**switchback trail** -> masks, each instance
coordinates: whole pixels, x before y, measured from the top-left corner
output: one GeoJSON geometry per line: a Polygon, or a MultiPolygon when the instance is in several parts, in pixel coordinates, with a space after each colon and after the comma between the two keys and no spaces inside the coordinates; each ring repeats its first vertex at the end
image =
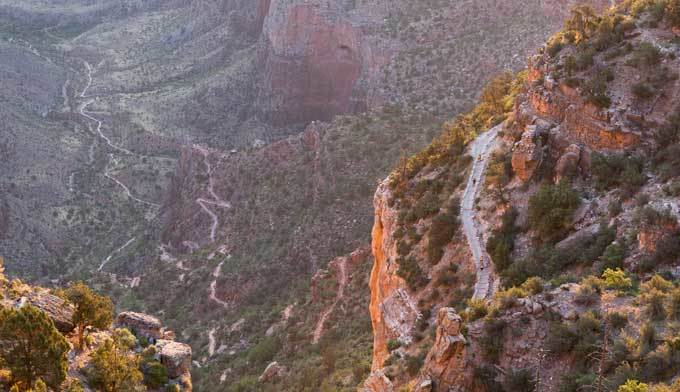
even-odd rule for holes
{"type": "Polygon", "coordinates": [[[349,279],[348,272],[348,258],[342,257],[337,259],[338,287],[336,298],[331,306],[324,311],[315,328],[313,338],[313,343],[317,344],[320,340],[323,334],[324,328],[324,324],[333,311],[335,307],[344,296],[344,291],[349,279]]]}
{"type": "Polygon", "coordinates": [[[212,274],[214,279],[211,283],[209,287],[209,299],[221,305],[226,308],[229,308],[229,304],[227,302],[223,301],[216,297],[216,291],[217,281],[220,276],[221,272],[221,268],[224,263],[225,262],[221,262],[215,269],[212,274]]]}
{"type": "Polygon", "coordinates": [[[216,233],[219,226],[219,219],[216,213],[207,206],[211,205],[227,209],[231,208],[231,204],[225,201],[218,196],[214,190],[214,185],[212,175],[212,167],[209,161],[210,152],[205,148],[199,145],[195,145],[192,147],[203,155],[206,168],[206,174],[208,178],[208,191],[212,199],[197,198],[196,201],[204,212],[205,212],[211,217],[212,221],[210,233],[210,237],[211,243],[214,243],[216,238],[216,233]]]}
{"type": "Polygon", "coordinates": [[[472,167],[461,205],[461,215],[464,231],[474,259],[476,271],[476,280],[473,298],[478,299],[489,299],[493,294],[494,288],[493,277],[494,279],[493,265],[482,241],[482,236],[476,216],[475,202],[484,182],[484,176],[498,132],[502,128],[501,124],[480,135],[471,143],[470,152],[473,159],[472,167]]]}
{"type": "MultiPolygon", "coordinates": [[[[90,105],[95,102],[95,99],[91,99],[79,105],[79,114],[88,120],[95,122],[96,126],[95,131],[98,137],[105,141],[108,146],[121,153],[128,155],[135,155],[133,152],[122,147],[115,145],[102,131],[103,121],[94,117],[85,110],[90,105]]],[[[122,188],[126,195],[132,200],[138,203],[152,207],[159,208],[159,204],[147,201],[134,196],[128,186],[124,184],[109,173],[107,164],[107,167],[104,172],[104,176],[122,188]]],[[[87,82],[79,97],[83,99],[88,98],[87,93],[92,84],[92,67],[86,60],[84,62],[87,72],[87,82]]],[[[109,154],[110,162],[113,161],[115,164],[115,158],[113,154],[109,154]]]]}

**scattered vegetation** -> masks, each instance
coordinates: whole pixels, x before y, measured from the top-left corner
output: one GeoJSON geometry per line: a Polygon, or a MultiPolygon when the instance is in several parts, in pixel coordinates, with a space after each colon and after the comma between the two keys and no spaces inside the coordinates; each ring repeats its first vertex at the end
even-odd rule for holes
{"type": "Polygon", "coordinates": [[[529,202],[528,219],[528,223],[531,229],[535,231],[539,239],[548,242],[553,242],[561,238],[571,226],[574,211],[581,203],[578,193],[566,182],[562,182],[557,185],[543,185],[537,193],[530,198],[529,202]]]}

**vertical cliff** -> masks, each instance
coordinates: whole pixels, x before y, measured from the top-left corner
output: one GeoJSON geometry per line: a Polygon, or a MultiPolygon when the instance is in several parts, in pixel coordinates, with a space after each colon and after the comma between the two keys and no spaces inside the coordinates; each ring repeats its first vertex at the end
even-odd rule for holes
{"type": "Polygon", "coordinates": [[[387,344],[390,339],[397,339],[409,345],[412,341],[412,334],[415,323],[420,316],[415,300],[411,295],[404,280],[397,275],[398,266],[396,262],[396,239],[394,233],[396,229],[397,211],[388,206],[388,200],[392,197],[387,180],[379,186],[374,199],[375,213],[375,220],[372,232],[372,247],[374,258],[374,265],[371,272],[370,283],[371,298],[370,311],[374,334],[372,371],[380,369],[389,355],[387,344]]]}

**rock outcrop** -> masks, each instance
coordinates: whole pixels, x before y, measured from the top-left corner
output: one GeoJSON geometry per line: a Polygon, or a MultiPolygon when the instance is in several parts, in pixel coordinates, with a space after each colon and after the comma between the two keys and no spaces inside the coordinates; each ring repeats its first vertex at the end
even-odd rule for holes
{"type": "Polygon", "coordinates": [[[160,362],[167,368],[169,378],[178,378],[190,372],[192,353],[191,347],[183,343],[161,339],[156,343],[156,347],[160,350],[160,362]]]}
{"type": "MultiPolygon", "coordinates": [[[[57,329],[63,333],[69,333],[74,330],[75,326],[73,322],[73,316],[75,309],[72,305],[61,298],[43,291],[33,291],[26,297],[28,302],[46,313],[53,321],[57,329]]],[[[22,303],[25,302],[23,298],[18,302],[22,303]]]]}
{"type": "Polygon", "coordinates": [[[360,81],[370,79],[379,68],[381,58],[380,49],[371,43],[366,36],[359,20],[354,20],[344,9],[342,2],[296,1],[278,1],[268,7],[268,14],[264,21],[260,50],[263,85],[258,100],[264,118],[269,122],[276,125],[301,124],[316,120],[330,120],[333,115],[364,110],[368,107],[365,97],[367,91],[360,86],[360,81]]]}
{"type": "Polygon", "coordinates": [[[388,201],[391,196],[388,181],[384,181],[378,188],[374,198],[375,214],[375,221],[372,233],[372,247],[374,258],[374,265],[371,273],[370,282],[371,297],[370,310],[374,333],[374,340],[372,370],[380,369],[389,355],[386,342],[391,339],[397,339],[406,344],[411,343],[413,330],[416,322],[420,315],[414,300],[411,296],[403,279],[397,275],[398,266],[396,262],[396,241],[393,237],[397,221],[397,211],[388,206],[388,201]]]}
{"type": "Polygon", "coordinates": [[[163,337],[162,329],[162,325],[159,319],[155,317],[146,314],[134,312],[121,312],[117,318],[117,323],[119,326],[127,328],[132,331],[135,335],[147,338],[160,339],[163,337]]]}
{"type": "Polygon", "coordinates": [[[425,361],[425,365],[421,371],[421,379],[417,382],[419,391],[427,391],[432,385],[432,378],[440,380],[445,379],[451,384],[460,384],[459,378],[463,376],[463,371],[465,367],[465,348],[467,341],[461,332],[462,318],[451,308],[441,308],[437,314],[436,325],[436,334],[434,343],[427,356],[425,361]]]}
{"type": "Polygon", "coordinates": [[[523,132],[521,139],[514,147],[511,161],[513,170],[524,183],[531,178],[543,159],[543,148],[539,133],[536,125],[531,125],[523,132]]]}

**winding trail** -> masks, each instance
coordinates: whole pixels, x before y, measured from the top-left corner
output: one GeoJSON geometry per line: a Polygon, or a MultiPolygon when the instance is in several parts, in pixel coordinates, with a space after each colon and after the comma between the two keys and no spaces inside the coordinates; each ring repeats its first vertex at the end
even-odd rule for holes
{"type": "Polygon", "coordinates": [[[101,272],[104,267],[112,258],[115,254],[120,252],[130,245],[136,238],[137,237],[133,237],[121,247],[115,250],[104,259],[100,265],[97,272],[101,272]]]}
{"type": "Polygon", "coordinates": [[[215,242],[216,234],[219,224],[219,219],[216,213],[209,208],[208,205],[213,205],[218,207],[227,209],[231,208],[231,204],[225,201],[218,196],[214,190],[214,185],[212,175],[212,171],[213,169],[209,161],[209,157],[210,153],[208,149],[198,145],[194,145],[193,148],[198,151],[203,155],[206,168],[206,172],[208,179],[208,191],[212,198],[212,200],[201,198],[197,198],[196,201],[200,206],[202,210],[208,214],[212,218],[212,223],[210,233],[210,239],[213,244],[215,242]]]}
{"type": "Polygon", "coordinates": [[[209,287],[209,299],[213,301],[226,308],[230,307],[229,303],[223,301],[216,297],[216,293],[217,281],[219,278],[221,273],[221,269],[224,262],[220,262],[213,272],[212,275],[214,279],[211,283],[209,287]]]}
{"type": "Polygon", "coordinates": [[[484,176],[498,132],[502,128],[501,124],[478,136],[471,144],[470,153],[473,158],[473,164],[461,205],[461,215],[464,232],[473,255],[476,271],[476,280],[473,297],[475,299],[490,299],[494,292],[494,284],[492,280],[494,275],[493,266],[491,259],[482,243],[482,236],[476,216],[475,201],[482,187],[484,176]]]}
{"type": "Polygon", "coordinates": [[[339,284],[336,298],[331,306],[324,311],[321,316],[316,325],[313,336],[313,343],[317,344],[323,335],[325,323],[339,302],[344,296],[344,291],[348,283],[349,278],[348,271],[348,260],[346,257],[342,257],[337,260],[338,284],[339,284]]]}
{"type": "MultiPolygon", "coordinates": [[[[99,138],[105,141],[108,146],[117,151],[127,155],[135,155],[132,151],[116,145],[102,132],[103,121],[92,116],[86,109],[88,106],[95,102],[96,98],[84,102],[80,105],[78,110],[80,115],[87,119],[96,123],[95,131],[99,138]]],[[[104,176],[122,188],[126,195],[132,200],[138,203],[153,207],[160,208],[159,204],[147,201],[139,198],[133,195],[129,187],[127,186],[110,174],[107,164],[107,167],[104,172],[104,176]]],[[[92,74],[93,68],[88,62],[83,60],[87,71],[87,82],[84,88],[80,94],[80,98],[84,99],[88,98],[87,92],[91,86],[93,81],[92,74]]],[[[109,154],[110,162],[117,162],[112,152],[109,154]]]]}

